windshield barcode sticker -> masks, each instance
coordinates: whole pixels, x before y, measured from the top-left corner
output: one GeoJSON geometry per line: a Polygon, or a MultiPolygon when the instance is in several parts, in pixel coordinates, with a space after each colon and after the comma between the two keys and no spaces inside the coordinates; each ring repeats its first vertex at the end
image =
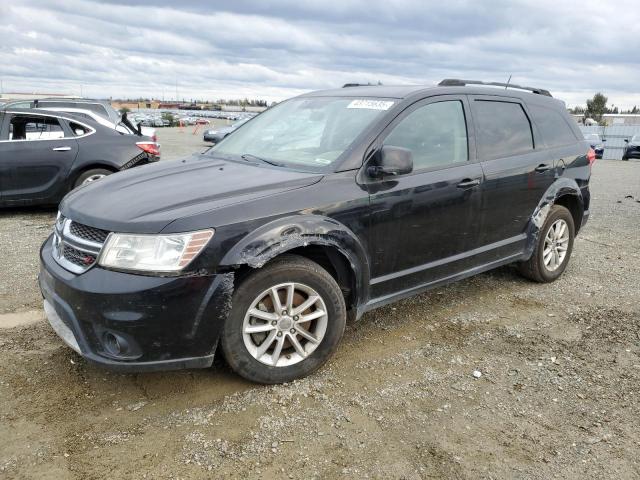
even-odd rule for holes
{"type": "Polygon", "coordinates": [[[353,109],[362,109],[383,110],[387,110],[395,103],[392,101],[375,100],[361,99],[356,99],[351,102],[346,108],[353,109]]]}

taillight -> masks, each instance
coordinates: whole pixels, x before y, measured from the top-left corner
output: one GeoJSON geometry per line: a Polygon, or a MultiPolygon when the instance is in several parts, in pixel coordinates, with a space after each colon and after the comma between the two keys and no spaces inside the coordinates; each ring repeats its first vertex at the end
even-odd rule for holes
{"type": "Polygon", "coordinates": [[[158,143],[154,142],[137,142],[136,145],[145,152],[151,155],[158,156],[160,156],[160,147],[158,143]]]}
{"type": "Polygon", "coordinates": [[[595,163],[596,157],[596,156],[595,152],[593,148],[590,148],[588,151],[587,156],[586,156],[590,166],[591,166],[595,163]]]}

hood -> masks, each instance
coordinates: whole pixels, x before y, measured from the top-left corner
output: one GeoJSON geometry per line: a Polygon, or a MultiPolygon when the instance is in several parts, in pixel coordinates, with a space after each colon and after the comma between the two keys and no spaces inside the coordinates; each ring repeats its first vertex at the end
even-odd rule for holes
{"type": "Polygon", "coordinates": [[[213,128],[208,130],[207,133],[215,134],[222,133],[226,133],[234,131],[237,128],[232,126],[227,126],[225,127],[217,128],[213,128]]]}
{"type": "Polygon", "coordinates": [[[228,161],[201,154],[196,154],[183,160],[163,161],[126,170],[74,190],[63,199],[59,209],[65,216],[83,224],[111,231],[137,233],[157,233],[174,220],[310,185],[320,180],[323,175],[288,170],[284,168],[228,161]]]}

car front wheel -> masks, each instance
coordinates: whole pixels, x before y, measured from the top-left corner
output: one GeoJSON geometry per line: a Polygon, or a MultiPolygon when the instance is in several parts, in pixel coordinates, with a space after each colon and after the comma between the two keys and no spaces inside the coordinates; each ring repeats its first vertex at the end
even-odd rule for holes
{"type": "Polygon", "coordinates": [[[221,340],[221,345],[225,358],[234,371],[251,381],[269,384],[287,382],[308,375],[322,366],[334,352],[344,332],[346,321],[345,301],[339,286],[331,275],[318,264],[302,257],[284,254],[240,282],[233,295],[231,311],[226,320],[221,340]]]}

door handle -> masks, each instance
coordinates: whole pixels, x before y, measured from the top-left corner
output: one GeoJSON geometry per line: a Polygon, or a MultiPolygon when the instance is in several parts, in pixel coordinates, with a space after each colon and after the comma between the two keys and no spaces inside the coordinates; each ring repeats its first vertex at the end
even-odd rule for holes
{"type": "Polygon", "coordinates": [[[51,149],[54,151],[59,152],[66,151],[70,151],[71,149],[72,148],[68,146],[65,146],[61,147],[55,147],[51,149]]]}
{"type": "Polygon", "coordinates": [[[544,164],[539,164],[535,169],[536,172],[541,173],[545,172],[551,169],[552,168],[550,165],[544,164]]]}
{"type": "Polygon", "coordinates": [[[464,179],[464,180],[457,184],[456,187],[458,188],[465,189],[474,187],[480,185],[480,180],[478,179],[464,179]]]}

